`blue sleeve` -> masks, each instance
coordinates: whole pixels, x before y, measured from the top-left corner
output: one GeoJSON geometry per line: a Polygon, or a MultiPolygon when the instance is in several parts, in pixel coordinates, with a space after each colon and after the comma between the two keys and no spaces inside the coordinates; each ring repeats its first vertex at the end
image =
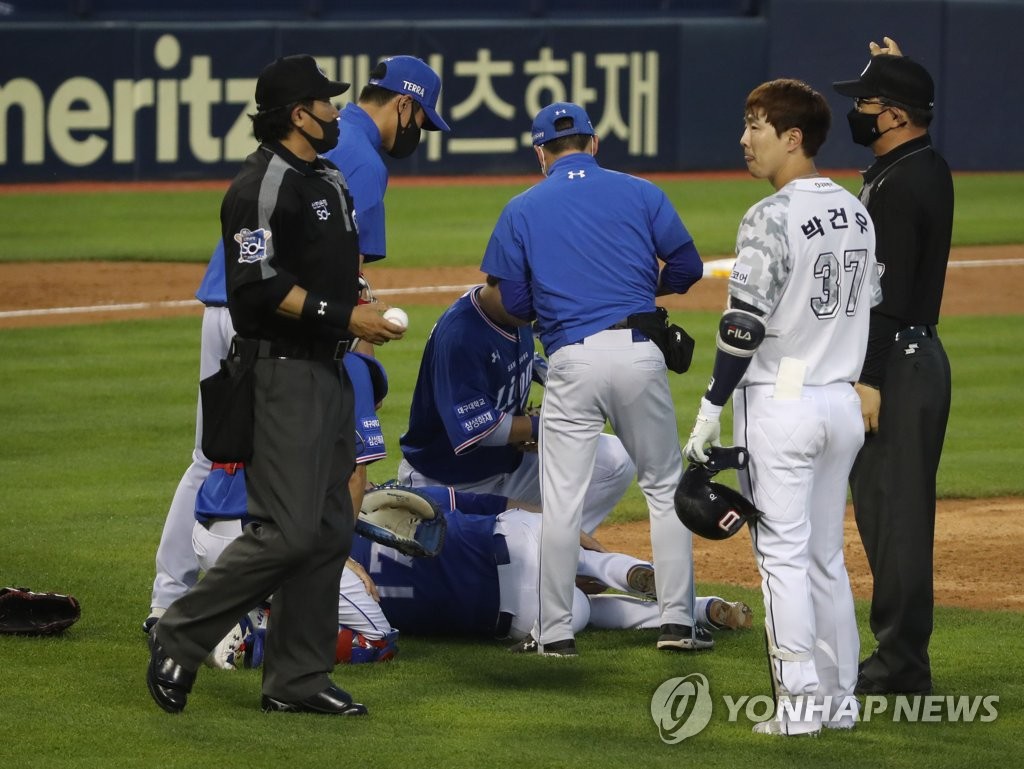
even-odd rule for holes
{"type": "Polygon", "coordinates": [[[495,517],[508,509],[508,498],[500,495],[465,492],[457,492],[455,494],[455,506],[461,512],[468,515],[495,517]]]}
{"type": "Polygon", "coordinates": [[[703,264],[692,239],[665,257],[665,267],[661,275],[660,281],[662,286],[675,293],[682,294],[703,277],[703,264]]]}
{"type": "Polygon", "coordinates": [[[367,263],[385,258],[386,253],[384,196],[387,185],[386,172],[383,176],[369,163],[361,163],[346,174],[346,180],[355,205],[355,216],[358,229],[360,251],[364,256],[367,263]]]}
{"type": "Polygon", "coordinates": [[[219,239],[215,247],[200,285],[195,295],[197,299],[207,306],[227,306],[227,295],[225,271],[225,253],[223,240],[219,239]]]}
{"type": "Polygon", "coordinates": [[[504,209],[490,237],[481,265],[481,270],[485,273],[505,280],[525,282],[529,280],[529,273],[523,241],[516,229],[514,222],[516,215],[515,198],[504,209]]]}
{"type": "Polygon", "coordinates": [[[386,457],[386,446],[381,424],[375,406],[375,394],[368,364],[362,357],[354,353],[347,353],[343,358],[343,365],[353,386],[355,427],[356,464],[368,464],[386,457]]]}
{"type": "Polygon", "coordinates": [[[508,280],[502,280],[498,286],[502,304],[507,312],[514,317],[529,321],[534,320],[536,316],[531,293],[530,285],[524,281],[508,280]]]}
{"type": "Polygon", "coordinates": [[[436,406],[455,454],[461,454],[475,447],[480,441],[497,428],[507,415],[499,408],[493,396],[500,386],[496,386],[488,379],[490,349],[460,335],[456,338],[441,340],[434,346],[433,384],[436,406]]]}

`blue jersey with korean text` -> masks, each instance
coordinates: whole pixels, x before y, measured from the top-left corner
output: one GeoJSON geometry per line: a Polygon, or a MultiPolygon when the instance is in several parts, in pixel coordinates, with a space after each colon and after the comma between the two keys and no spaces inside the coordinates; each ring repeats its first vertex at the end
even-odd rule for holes
{"type": "Polygon", "coordinates": [[[354,202],[356,224],[358,228],[360,253],[364,255],[366,263],[382,259],[386,256],[384,196],[388,185],[388,171],[379,153],[381,142],[380,132],[372,118],[357,104],[349,103],[340,114],[340,137],[337,146],[324,155],[339,168],[345,179],[354,202]]]}
{"type": "Polygon", "coordinates": [[[481,271],[498,278],[529,283],[540,336],[546,354],[624,321],[630,314],[653,311],[661,261],[684,261],[674,267],[687,276],[683,290],[702,275],[702,265],[695,249],[683,249],[693,240],[664,192],[647,180],[602,168],[590,154],[582,152],[562,156],[548,168],[548,178],[510,200],[499,218],[484,254],[481,271]]]}
{"type": "Polygon", "coordinates": [[[522,415],[530,392],[534,343],[529,327],[503,327],[490,320],[479,305],[479,286],[461,297],[439,318],[426,343],[411,405],[408,431],[399,439],[404,457],[419,473],[447,484],[467,483],[515,470],[522,461],[522,452],[511,446],[480,446],[480,442],[510,415],[522,415]]]}
{"type": "Polygon", "coordinates": [[[497,564],[507,562],[507,550],[494,538],[495,517],[507,508],[508,498],[496,495],[460,493],[446,487],[423,487],[416,490],[428,495],[437,502],[446,519],[447,528],[443,546],[439,556],[415,558],[357,535],[353,537],[351,557],[362,565],[373,579],[381,596],[380,605],[389,622],[402,633],[494,637],[499,609],[499,593],[497,564]]]}

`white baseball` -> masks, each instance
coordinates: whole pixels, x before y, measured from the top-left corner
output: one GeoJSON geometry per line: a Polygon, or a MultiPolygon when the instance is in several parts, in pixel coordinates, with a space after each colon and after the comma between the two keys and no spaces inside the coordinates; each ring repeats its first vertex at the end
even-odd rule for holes
{"type": "Polygon", "coordinates": [[[406,312],[400,308],[392,307],[387,310],[383,315],[384,319],[389,321],[394,324],[400,326],[404,331],[408,326],[408,316],[406,312]]]}

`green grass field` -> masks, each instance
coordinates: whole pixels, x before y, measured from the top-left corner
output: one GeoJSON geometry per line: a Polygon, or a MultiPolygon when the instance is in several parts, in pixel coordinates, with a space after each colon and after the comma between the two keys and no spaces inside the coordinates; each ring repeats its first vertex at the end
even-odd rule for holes
{"type": "MultiPolygon", "coordinates": [[[[103,259],[206,262],[219,233],[218,214],[222,190],[197,192],[94,192],[86,194],[44,193],[0,196],[0,217],[5,225],[0,236],[0,261],[103,259]]],[[[390,261],[407,267],[477,265],[499,212],[510,197],[524,190],[528,184],[504,184],[443,187],[402,186],[398,181],[388,190],[388,230],[390,261]]],[[[726,178],[659,182],[680,212],[703,256],[718,256],[732,253],[738,221],[748,207],[769,193],[764,181],[726,178]]],[[[962,175],[956,178],[956,210],[953,245],[1024,243],[1024,222],[1018,212],[1024,195],[1024,173],[962,175]]],[[[860,177],[847,171],[835,179],[856,192],[860,177]]]]}
{"type": "MultiPolygon", "coordinates": [[[[339,668],[336,679],[370,706],[371,718],[352,721],[258,713],[259,673],[203,670],[185,714],[174,718],[158,710],[145,690],[144,675],[148,654],[139,625],[147,612],[155,549],[169,501],[192,450],[200,320],[184,318],[0,331],[0,583],[71,592],[83,602],[83,619],[61,639],[0,637],[0,717],[8,730],[0,742],[0,767],[374,767],[562,767],[746,766],[941,767],[1017,765],[1024,690],[1018,662],[1024,652],[1024,614],[939,608],[932,647],[937,696],[998,696],[998,717],[990,723],[896,723],[885,713],[851,733],[825,733],[819,740],[772,740],[751,736],[745,711],[732,723],[723,699],[769,693],[761,633],[720,633],[716,650],[691,656],[655,652],[655,632],[589,631],[581,634],[579,660],[510,657],[501,646],[462,641],[401,638],[399,659],[386,665],[339,668]],[[701,672],[710,682],[715,714],[706,730],[676,745],[663,744],[650,714],[651,697],[663,680],[701,672]]],[[[941,332],[954,369],[953,408],[938,484],[943,497],[1024,495],[1024,406],[1020,394],[1024,365],[1019,349],[1024,317],[944,319],[941,332]]],[[[206,222],[220,195],[125,196],[0,196],[5,232],[0,235],[0,259],[99,258],[205,259],[217,230],[206,222]]],[[[407,264],[474,264],[510,188],[406,188],[389,191],[392,250],[407,264]]],[[[958,228],[977,234],[965,242],[1024,242],[1024,227],[1008,201],[1020,202],[1021,174],[959,177],[957,210],[971,214],[958,228]]],[[[694,232],[727,252],[736,220],[765,189],[733,182],[668,185],[694,232]]],[[[381,417],[392,450],[403,428],[422,343],[441,307],[413,306],[407,339],[380,349],[392,383],[381,417]]],[[[681,433],[688,430],[710,366],[714,313],[679,314],[699,345],[691,375],[671,376],[681,433]]],[[[760,593],[725,585],[699,584],[699,592],[745,599],[761,617],[760,593]]],[[[614,519],[639,520],[646,515],[635,487],[614,519]]],[[[379,481],[394,474],[395,455],[370,469],[379,481]]],[[[866,605],[858,604],[862,642],[867,646],[866,605]]]]}

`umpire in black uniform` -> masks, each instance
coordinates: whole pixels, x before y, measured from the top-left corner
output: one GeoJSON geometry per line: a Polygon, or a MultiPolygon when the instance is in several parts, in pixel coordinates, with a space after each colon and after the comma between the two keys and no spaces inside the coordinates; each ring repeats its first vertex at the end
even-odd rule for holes
{"type": "Polygon", "coordinates": [[[335,146],[338,137],[337,110],[329,100],[350,86],[328,79],[311,56],[282,57],[265,68],[257,80],[254,132],[261,145],[247,158],[223,200],[221,214],[230,313],[236,330],[235,349],[243,360],[253,357],[254,405],[252,456],[246,467],[248,511],[255,520],[225,551],[214,568],[187,594],[171,605],[150,634],[151,658],[146,680],[156,703],[169,713],[182,711],[201,661],[240,617],[272,593],[272,630],[268,635],[263,680],[262,710],[362,716],[367,709],[329,679],[335,658],[338,584],[350,547],[354,519],[347,483],[354,466],[353,393],[340,361],[351,336],[379,344],[402,335],[381,316],[384,304],[357,306],[359,251],[351,197],[337,168],[317,155],[335,146]]]}
{"type": "Polygon", "coordinates": [[[932,116],[935,86],[926,68],[911,59],[894,54],[874,55],[858,80],[834,82],[835,90],[856,100],[848,116],[853,140],[872,149],[877,159],[865,173],[860,197],[874,221],[884,301],[872,310],[868,350],[856,391],[860,393],[867,437],[850,476],[857,524],[874,578],[870,623],[878,647],[860,665],[857,694],[930,693],[932,684],[928,647],[933,625],[933,550],[937,472],[949,413],[951,384],[949,362],[936,331],[951,240],[954,199],[952,177],[947,163],[932,147],[928,129],[932,116]]]}

